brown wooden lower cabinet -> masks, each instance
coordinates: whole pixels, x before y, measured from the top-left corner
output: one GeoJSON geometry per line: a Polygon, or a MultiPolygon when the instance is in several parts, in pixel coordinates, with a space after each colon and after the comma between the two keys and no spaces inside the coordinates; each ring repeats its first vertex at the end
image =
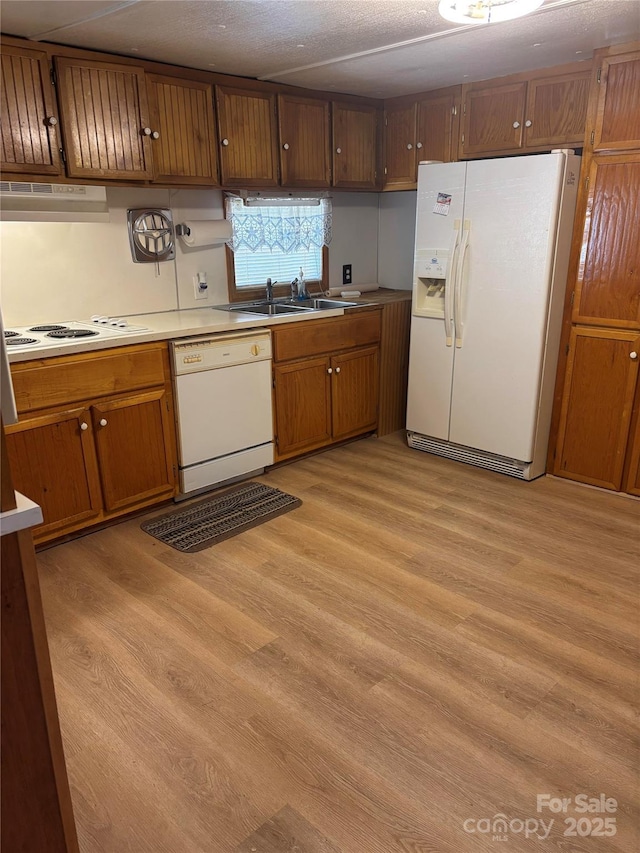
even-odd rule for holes
{"type": "Polygon", "coordinates": [[[378,419],[380,310],[348,315],[343,317],[281,326],[273,329],[274,349],[274,405],[277,461],[293,457],[376,429],[378,419]]]}
{"type": "Polygon", "coordinates": [[[7,429],[7,449],[16,489],[38,503],[42,509],[44,521],[35,531],[39,537],[49,538],[67,528],[88,525],[99,518],[102,504],[100,486],[89,409],[82,407],[26,419],[7,429]]]}
{"type": "Polygon", "coordinates": [[[20,422],[7,428],[6,442],[16,489],[41,505],[45,522],[33,530],[35,542],[44,542],[136,508],[152,505],[173,496],[177,487],[177,469],[172,398],[166,344],[151,344],[92,354],[45,359],[12,366],[20,422]],[[88,387],[93,387],[96,398],[65,406],[65,400],[76,401],[84,396],[88,387]],[[138,389],[140,382],[153,386],[142,390],[138,389]]]}
{"type": "Polygon", "coordinates": [[[630,431],[631,419],[638,382],[638,363],[640,359],[640,337],[634,332],[580,326],[572,328],[564,394],[562,402],[559,432],[553,472],[557,475],[614,490],[621,490],[630,431]]]}
{"type": "Polygon", "coordinates": [[[627,453],[623,490],[628,493],[633,495],[640,496],[640,391],[637,392],[635,411],[633,422],[627,453]]]}

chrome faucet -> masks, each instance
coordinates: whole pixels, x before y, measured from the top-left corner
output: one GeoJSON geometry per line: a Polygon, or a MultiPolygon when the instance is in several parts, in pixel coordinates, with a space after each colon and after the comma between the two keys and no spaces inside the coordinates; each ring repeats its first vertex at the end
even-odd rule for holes
{"type": "Polygon", "coordinates": [[[273,285],[278,282],[273,282],[269,276],[266,283],[266,298],[269,303],[273,302],[273,285]]]}

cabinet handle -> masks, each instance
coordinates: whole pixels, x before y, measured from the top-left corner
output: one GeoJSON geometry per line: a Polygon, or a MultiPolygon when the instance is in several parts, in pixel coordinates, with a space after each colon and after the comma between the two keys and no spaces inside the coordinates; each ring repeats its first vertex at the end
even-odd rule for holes
{"type": "Polygon", "coordinates": [[[339,374],[341,372],[341,368],[340,367],[336,367],[335,370],[336,374],[339,374]]]}
{"type": "Polygon", "coordinates": [[[108,421],[104,418],[100,419],[99,423],[101,427],[105,427],[107,425],[108,421]]]}
{"type": "Polygon", "coordinates": [[[221,144],[226,147],[227,146],[229,145],[229,141],[226,137],[221,140],[221,144]]]}
{"type": "Polygon", "coordinates": [[[160,135],[161,134],[157,131],[153,131],[151,135],[154,140],[155,140],[159,139],[160,135]]]}
{"type": "Polygon", "coordinates": [[[289,150],[289,145],[288,143],[284,143],[283,145],[283,149],[285,150],[289,150]]]}
{"type": "Polygon", "coordinates": [[[630,354],[630,358],[634,360],[637,359],[638,355],[636,351],[632,351],[630,354]]]}
{"type": "Polygon", "coordinates": [[[416,143],[416,148],[418,149],[422,149],[423,145],[421,142],[417,142],[419,143],[416,143]]]}
{"type": "Polygon", "coordinates": [[[413,147],[411,143],[408,143],[406,147],[407,147],[408,150],[412,150],[413,147]]]}
{"type": "Polygon", "coordinates": [[[84,422],[83,421],[80,425],[80,429],[85,432],[88,428],[88,424],[84,422]]]}
{"type": "Polygon", "coordinates": [[[530,127],[532,126],[532,121],[530,120],[526,120],[525,123],[525,127],[529,128],[530,127]]]}
{"type": "Polygon", "coordinates": [[[55,127],[58,123],[58,119],[54,116],[48,116],[46,120],[46,124],[51,127],[55,127]]]}
{"type": "Polygon", "coordinates": [[[336,154],[340,154],[342,153],[342,149],[340,147],[336,148],[336,154]]]}
{"type": "Polygon", "coordinates": [[[333,373],[333,369],[332,368],[328,368],[327,371],[328,374],[332,374],[333,373]]]}
{"type": "Polygon", "coordinates": [[[516,129],[520,127],[520,122],[516,121],[514,122],[513,123],[513,128],[516,129]]]}
{"type": "Polygon", "coordinates": [[[144,127],[142,130],[142,134],[146,136],[150,136],[152,132],[150,127],[144,127]]]}

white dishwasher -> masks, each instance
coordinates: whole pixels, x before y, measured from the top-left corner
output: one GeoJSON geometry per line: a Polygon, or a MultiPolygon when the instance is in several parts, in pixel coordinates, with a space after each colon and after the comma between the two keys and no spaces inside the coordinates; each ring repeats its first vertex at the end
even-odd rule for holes
{"type": "Polygon", "coordinates": [[[262,331],[223,334],[178,341],[171,343],[174,373],[181,494],[185,496],[224,482],[259,472],[274,461],[273,438],[271,355],[271,332],[262,331]]]}

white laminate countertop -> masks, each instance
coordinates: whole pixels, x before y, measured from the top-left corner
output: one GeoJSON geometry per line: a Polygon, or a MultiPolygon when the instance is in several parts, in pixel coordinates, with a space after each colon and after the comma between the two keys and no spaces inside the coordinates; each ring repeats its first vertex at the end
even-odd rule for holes
{"type": "MultiPolygon", "coordinates": [[[[237,331],[268,327],[284,323],[301,322],[339,316],[356,308],[339,308],[305,313],[264,316],[207,308],[202,308],[129,316],[125,319],[132,325],[143,326],[149,330],[100,339],[83,338],[57,345],[23,351],[8,351],[9,363],[15,363],[66,355],[90,352],[118,347],[222,332],[237,331]]],[[[358,307],[371,306],[371,302],[363,301],[358,307]]]]}

